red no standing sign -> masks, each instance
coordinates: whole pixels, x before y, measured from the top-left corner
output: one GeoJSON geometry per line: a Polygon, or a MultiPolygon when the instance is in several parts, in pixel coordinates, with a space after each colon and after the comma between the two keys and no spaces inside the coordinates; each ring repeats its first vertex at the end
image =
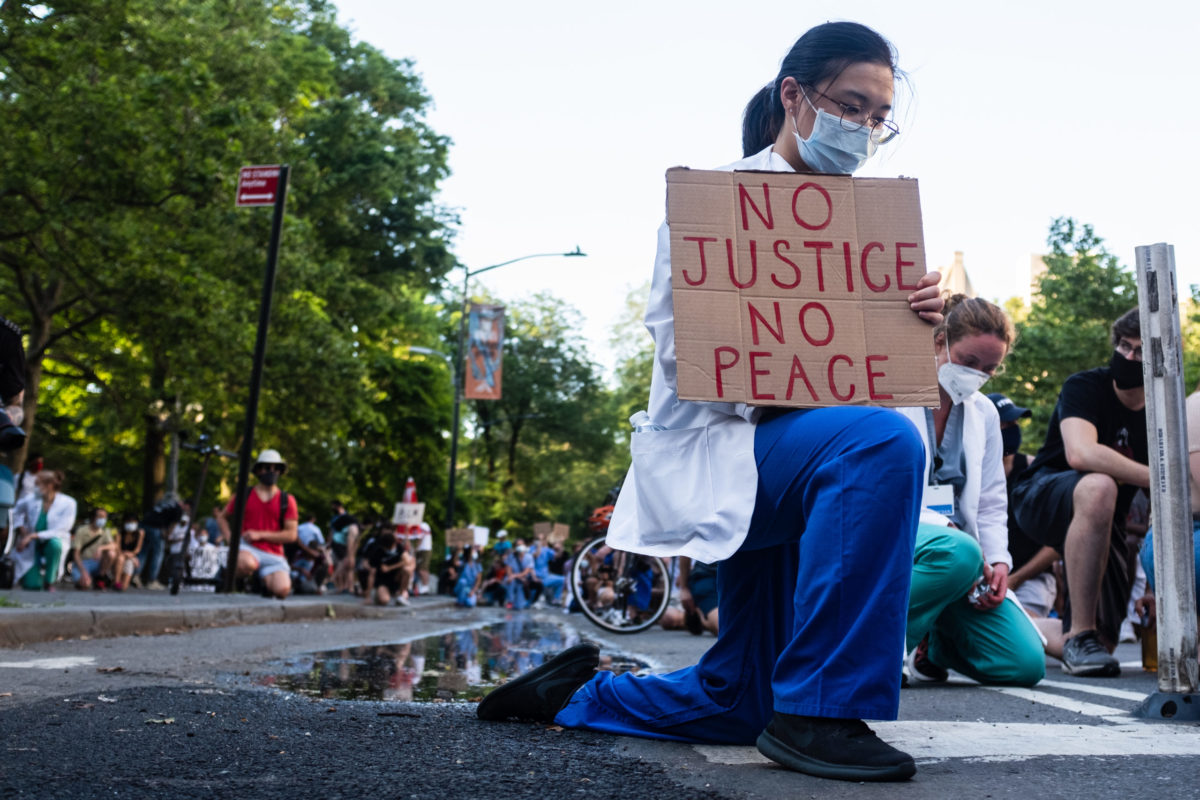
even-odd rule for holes
{"type": "Polygon", "coordinates": [[[258,165],[256,166],[245,166],[240,169],[236,197],[236,207],[255,206],[270,206],[275,204],[279,185],[280,165],[258,165]]]}

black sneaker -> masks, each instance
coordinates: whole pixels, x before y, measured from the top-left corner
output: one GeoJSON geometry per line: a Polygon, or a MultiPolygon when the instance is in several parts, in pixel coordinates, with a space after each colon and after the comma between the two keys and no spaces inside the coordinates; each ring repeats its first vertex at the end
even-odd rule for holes
{"type": "Polygon", "coordinates": [[[577,690],[593,676],[599,663],[599,648],[594,642],[584,642],[560,653],[545,663],[493,690],[477,706],[477,717],[481,720],[498,721],[512,718],[550,723],[577,690]]]}
{"type": "Polygon", "coordinates": [[[1094,630],[1088,630],[1073,636],[1067,640],[1063,647],[1062,668],[1063,672],[1078,676],[1103,677],[1115,677],[1120,675],[1120,663],[1100,642],[1094,630]]]}
{"type": "Polygon", "coordinates": [[[883,742],[862,720],[809,717],[785,714],[777,711],[767,729],[758,737],[757,748],[763,755],[788,768],[819,777],[853,781],[905,781],[915,774],[916,768],[912,757],[883,742]]]}
{"type": "Polygon", "coordinates": [[[928,655],[928,637],[926,635],[908,656],[907,663],[909,679],[915,683],[942,683],[947,681],[949,676],[948,671],[943,667],[932,662],[928,655]]]}

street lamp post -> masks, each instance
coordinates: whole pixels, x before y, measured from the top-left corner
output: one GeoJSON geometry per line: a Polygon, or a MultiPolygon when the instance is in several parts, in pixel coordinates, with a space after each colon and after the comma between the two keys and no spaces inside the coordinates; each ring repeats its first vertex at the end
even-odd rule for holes
{"type": "Polygon", "coordinates": [[[465,342],[469,295],[469,280],[477,275],[522,261],[546,257],[587,257],[577,245],[571,252],[530,254],[474,270],[468,270],[464,267],[462,294],[462,302],[456,358],[452,371],[454,379],[454,398],[451,447],[445,526],[447,531],[453,528],[456,487],[456,469],[461,403],[463,399],[465,378],[465,342]]]}

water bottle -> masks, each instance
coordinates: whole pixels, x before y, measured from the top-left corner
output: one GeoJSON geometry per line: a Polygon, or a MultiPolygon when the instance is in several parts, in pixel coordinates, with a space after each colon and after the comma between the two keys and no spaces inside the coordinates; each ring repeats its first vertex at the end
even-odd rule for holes
{"type": "Polygon", "coordinates": [[[662,431],[667,429],[665,427],[655,424],[645,410],[641,410],[632,415],[629,420],[636,433],[640,433],[650,431],[662,431]]]}
{"type": "Polygon", "coordinates": [[[1148,672],[1157,672],[1158,668],[1157,658],[1158,654],[1156,624],[1152,627],[1148,613],[1143,613],[1140,617],[1139,635],[1141,647],[1142,669],[1148,672]]]}

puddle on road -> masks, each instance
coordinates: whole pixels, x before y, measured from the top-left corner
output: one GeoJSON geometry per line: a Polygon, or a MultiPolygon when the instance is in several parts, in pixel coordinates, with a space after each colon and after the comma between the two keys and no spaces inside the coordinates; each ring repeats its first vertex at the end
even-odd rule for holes
{"type": "MultiPolygon", "coordinates": [[[[520,615],[501,623],[475,628],[458,630],[398,644],[362,646],[314,653],[282,663],[277,673],[256,676],[255,683],[313,697],[348,700],[377,700],[426,702],[475,700],[492,688],[543,663],[548,657],[581,641],[578,632],[549,623],[527,619],[520,615]]],[[[620,672],[647,670],[648,665],[629,656],[602,654],[600,668],[620,672]]]]}

